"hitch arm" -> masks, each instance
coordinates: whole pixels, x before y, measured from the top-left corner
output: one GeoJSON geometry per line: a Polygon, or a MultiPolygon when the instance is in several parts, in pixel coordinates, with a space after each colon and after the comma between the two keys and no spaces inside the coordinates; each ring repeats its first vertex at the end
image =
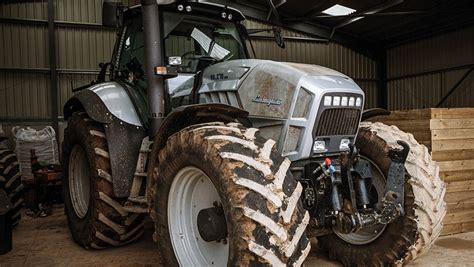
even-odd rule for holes
{"type": "Polygon", "coordinates": [[[402,150],[396,149],[391,149],[388,153],[388,157],[392,160],[389,168],[387,180],[385,188],[384,200],[388,201],[392,201],[399,204],[403,207],[404,201],[404,195],[405,173],[405,163],[410,149],[407,143],[399,140],[397,143],[402,146],[402,150]]]}
{"type": "MultiPolygon", "coordinates": [[[[357,212],[352,214],[339,214],[336,227],[342,232],[345,233],[355,232],[365,227],[376,224],[388,224],[404,214],[404,198],[405,174],[405,163],[409,152],[409,148],[408,144],[402,141],[398,141],[397,143],[402,146],[402,149],[390,149],[388,156],[391,160],[383,198],[380,208],[378,211],[367,214],[357,212]]],[[[356,169],[361,166],[356,165],[356,169]]],[[[343,161],[340,165],[344,165],[343,161]]],[[[341,174],[343,169],[341,168],[341,174]]]]}
{"type": "Polygon", "coordinates": [[[390,149],[388,156],[391,160],[385,190],[384,197],[382,201],[382,206],[379,212],[376,214],[375,219],[380,223],[387,224],[404,214],[404,198],[405,174],[405,163],[410,149],[407,143],[399,140],[397,143],[402,146],[402,149],[390,149]]]}

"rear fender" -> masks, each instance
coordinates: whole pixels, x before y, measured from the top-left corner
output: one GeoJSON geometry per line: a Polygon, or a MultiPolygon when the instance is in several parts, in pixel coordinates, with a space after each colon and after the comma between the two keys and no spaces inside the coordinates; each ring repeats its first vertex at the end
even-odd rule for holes
{"type": "Polygon", "coordinates": [[[67,102],[64,108],[64,116],[66,120],[75,112],[80,111],[85,111],[91,119],[103,124],[106,134],[110,160],[114,196],[120,198],[129,196],[140,147],[142,140],[146,136],[146,132],[140,121],[132,102],[124,88],[117,83],[112,82],[110,83],[102,83],[91,87],[77,94],[67,102]]]}
{"type": "Polygon", "coordinates": [[[76,111],[81,110],[86,111],[90,118],[102,123],[111,123],[113,116],[124,122],[137,126],[143,126],[138,113],[129,95],[123,86],[116,82],[107,82],[94,85],[82,91],[67,101],[64,107],[64,116],[66,120],[76,111]]]}

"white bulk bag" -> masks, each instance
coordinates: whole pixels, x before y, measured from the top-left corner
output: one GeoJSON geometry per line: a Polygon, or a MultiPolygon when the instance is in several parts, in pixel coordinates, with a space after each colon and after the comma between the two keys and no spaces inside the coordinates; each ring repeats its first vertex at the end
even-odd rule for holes
{"type": "Polygon", "coordinates": [[[43,129],[38,131],[29,127],[25,128],[21,128],[17,126],[11,129],[16,141],[16,149],[15,149],[20,165],[20,170],[23,177],[28,178],[32,177],[31,166],[31,150],[34,149],[38,158],[38,162],[42,164],[59,164],[59,155],[55,132],[53,128],[49,126],[43,129]]]}

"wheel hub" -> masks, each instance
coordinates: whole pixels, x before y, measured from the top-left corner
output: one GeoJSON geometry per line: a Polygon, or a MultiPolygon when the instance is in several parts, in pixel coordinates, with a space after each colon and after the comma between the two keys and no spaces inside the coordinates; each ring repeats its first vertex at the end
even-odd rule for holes
{"type": "Polygon", "coordinates": [[[204,241],[208,242],[219,241],[227,238],[228,233],[227,230],[227,226],[225,218],[224,211],[222,207],[212,207],[214,208],[202,209],[198,214],[197,221],[197,225],[199,233],[204,241]]]}

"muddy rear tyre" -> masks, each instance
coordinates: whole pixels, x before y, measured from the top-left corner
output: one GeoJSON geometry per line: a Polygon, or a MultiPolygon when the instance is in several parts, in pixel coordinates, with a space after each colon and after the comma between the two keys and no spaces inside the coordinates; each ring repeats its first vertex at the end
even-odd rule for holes
{"type": "MultiPolygon", "coordinates": [[[[305,229],[309,221],[309,214],[303,208],[300,198],[302,187],[292,176],[289,170],[290,161],[282,156],[274,149],[274,140],[266,140],[259,136],[255,128],[246,129],[238,124],[209,123],[189,127],[170,137],[164,149],[152,152],[152,161],[157,162],[148,173],[151,177],[150,196],[154,196],[151,213],[155,226],[155,235],[166,266],[226,265],[231,266],[252,266],[270,264],[277,266],[300,266],[309,253],[310,245],[305,233],[305,229]],[[182,233],[176,233],[170,225],[171,214],[169,205],[174,183],[185,177],[178,175],[184,170],[189,170],[189,168],[199,170],[208,177],[219,196],[227,224],[228,235],[224,242],[228,242],[228,257],[221,262],[203,259],[195,259],[181,255],[173,247],[176,240],[171,236],[179,234],[183,240],[192,242],[202,237],[198,235],[188,236],[182,233]]],[[[191,221],[197,221],[195,216],[191,221]]]]}
{"type": "Polygon", "coordinates": [[[143,233],[143,225],[144,215],[130,213],[123,209],[122,203],[126,200],[113,197],[110,162],[105,132],[103,126],[89,118],[85,112],[80,113],[74,113],[68,121],[68,126],[65,130],[63,148],[63,190],[65,205],[65,211],[67,216],[69,228],[76,243],[86,248],[100,249],[119,246],[132,242],[140,237],[143,233]],[[80,172],[81,166],[85,168],[80,172]]]}
{"type": "Polygon", "coordinates": [[[390,161],[387,155],[390,148],[398,146],[396,141],[401,140],[409,144],[410,152],[405,164],[406,175],[404,209],[405,215],[390,223],[379,237],[370,243],[362,245],[351,244],[341,239],[335,234],[319,237],[320,246],[329,253],[330,258],[341,261],[345,266],[384,266],[405,264],[415,259],[429,249],[441,233],[443,219],[446,213],[446,205],[444,201],[445,187],[444,183],[440,180],[438,166],[432,159],[426,147],[418,143],[411,134],[405,133],[394,126],[390,126],[380,123],[362,122],[356,143],[361,154],[376,164],[387,178],[390,161]]]}
{"type": "Polygon", "coordinates": [[[0,149],[0,188],[5,190],[9,197],[10,201],[13,205],[11,210],[13,226],[18,225],[21,219],[21,213],[23,206],[23,200],[22,196],[23,190],[23,185],[21,182],[21,175],[19,167],[19,163],[17,159],[16,155],[13,151],[5,149],[0,149]]]}

